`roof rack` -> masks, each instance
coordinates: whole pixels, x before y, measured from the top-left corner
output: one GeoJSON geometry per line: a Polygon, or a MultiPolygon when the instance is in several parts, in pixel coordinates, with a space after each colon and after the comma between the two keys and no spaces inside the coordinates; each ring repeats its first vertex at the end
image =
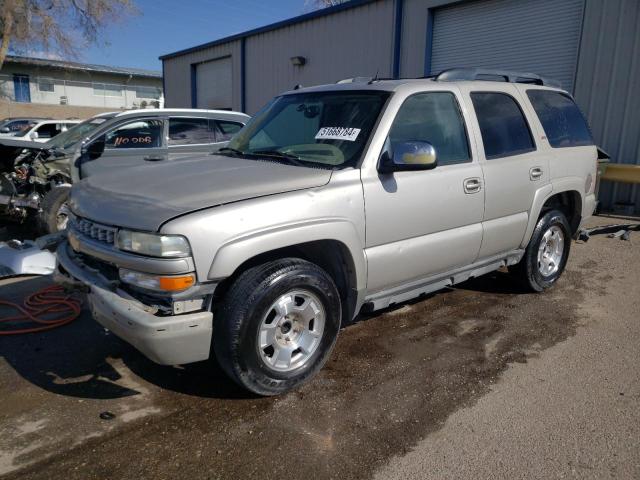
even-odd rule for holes
{"type": "Polygon", "coordinates": [[[561,85],[559,81],[547,78],[531,73],[497,70],[481,68],[452,68],[443,71],[434,77],[436,81],[456,81],[475,80],[502,81],[514,83],[527,83],[560,88],[561,85]],[[480,78],[482,77],[490,77],[488,78],[480,78]]]}

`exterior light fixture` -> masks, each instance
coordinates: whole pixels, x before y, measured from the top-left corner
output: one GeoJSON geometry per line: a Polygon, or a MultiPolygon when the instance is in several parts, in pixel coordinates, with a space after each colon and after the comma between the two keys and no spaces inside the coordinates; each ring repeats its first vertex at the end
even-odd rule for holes
{"type": "Polygon", "coordinates": [[[306,57],[302,56],[295,56],[290,58],[292,65],[297,66],[303,66],[305,65],[307,60],[306,57]]]}

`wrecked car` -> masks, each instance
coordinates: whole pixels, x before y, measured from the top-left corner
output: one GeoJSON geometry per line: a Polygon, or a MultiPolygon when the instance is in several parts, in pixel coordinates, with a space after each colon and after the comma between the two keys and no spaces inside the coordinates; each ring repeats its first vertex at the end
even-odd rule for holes
{"type": "Polygon", "coordinates": [[[0,139],[0,218],[19,222],[35,221],[38,230],[45,234],[65,230],[68,220],[67,201],[71,185],[83,178],[106,172],[147,164],[176,160],[196,154],[209,153],[225,145],[233,135],[243,127],[249,117],[242,113],[226,111],[183,109],[156,109],[152,110],[137,110],[100,114],[73,127],[44,143],[10,138],[0,139]]]}

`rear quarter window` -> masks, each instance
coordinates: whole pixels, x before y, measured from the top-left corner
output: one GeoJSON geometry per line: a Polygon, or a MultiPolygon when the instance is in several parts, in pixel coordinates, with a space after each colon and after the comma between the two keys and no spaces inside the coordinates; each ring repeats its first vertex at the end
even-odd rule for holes
{"type": "Polygon", "coordinates": [[[590,130],[586,121],[579,108],[570,96],[560,92],[544,90],[527,90],[528,97],[542,125],[550,145],[555,148],[582,146],[594,144],[590,130]]]}

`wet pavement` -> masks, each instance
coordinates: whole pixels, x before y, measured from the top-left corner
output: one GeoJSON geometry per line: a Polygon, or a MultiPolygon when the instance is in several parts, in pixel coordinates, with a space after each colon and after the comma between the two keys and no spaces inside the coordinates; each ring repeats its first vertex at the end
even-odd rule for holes
{"type": "MultiPolygon", "coordinates": [[[[298,391],[276,398],[251,397],[228,380],[213,361],[182,367],[159,367],[98,326],[86,311],[75,323],[46,333],[0,338],[0,475],[9,479],[64,478],[257,478],[369,478],[442,429],[448,418],[475,405],[494,390],[512,364],[520,364],[526,374],[530,359],[543,358],[547,349],[583,332],[590,314],[585,305],[600,305],[600,313],[637,304],[640,297],[640,234],[632,233],[630,243],[596,236],[586,244],[573,243],[568,269],[555,289],[542,295],[524,294],[515,287],[506,273],[498,272],[437,293],[426,298],[359,318],[343,328],[331,359],[316,378],[298,391]],[[614,249],[630,271],[622,271],[603,259],[601,251],[614,249]],[[627,293],[608,288],[616,282],[632,282],[627,293]]],[[[46,277],[0,281],[0,298],[16,301],[49,283],[46,277]]],[[[617,220],[598,218],[597,223],[612,223],[617,220]]],[[[640,454],[635,450],[635,462],[640,465],[640,454]]]]}

